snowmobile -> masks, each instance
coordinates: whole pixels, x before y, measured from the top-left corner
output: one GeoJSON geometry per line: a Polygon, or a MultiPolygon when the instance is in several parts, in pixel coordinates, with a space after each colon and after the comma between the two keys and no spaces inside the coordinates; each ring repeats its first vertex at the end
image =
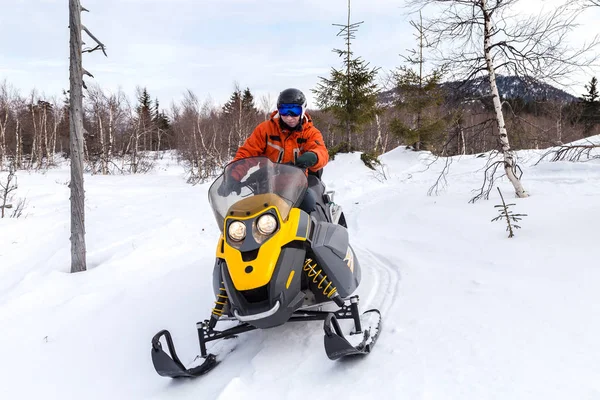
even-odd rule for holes
{"type": "Polygon", "coordinates": [[[325,186],[318,176],[294,165],[275,163],[264,157],[252,157],[230,163],[213,183],[208,193],[209,202],[221,231],[216,248],[216,259],[213,271],[213,288],[216,301],[209,319],[196,324],[202,360],[201,364],[187,369],[177,356],[171,335],[167,330],[160,331],[152,339],[151,357],[158,375],[174,378],[193,377],[205,374],[218,364],[217,355],[207,352],[207,343],[222,339],[228,339],[250,330],[272,328],[289,322],[324,321],[324,345],[327,356],[332,360],[344,357],[368,354],[375,344],[381,329],[381,316],[378,310],[372,309],[359,314],[359,297],[353,294],[361,281],[361,269],[353,249],[350,245],[346,223],[341,207],[333,202],[333,191],[326,191],[325,186]],[[314,210],[308,213],[299,208],[309,187],[316,199],[314,210]],[[217,323],[224,320],[235,321],[236,325],[223,330],[216,330],[217,323]],[[353,328],[345,336],[340,319],[353,328]]]}

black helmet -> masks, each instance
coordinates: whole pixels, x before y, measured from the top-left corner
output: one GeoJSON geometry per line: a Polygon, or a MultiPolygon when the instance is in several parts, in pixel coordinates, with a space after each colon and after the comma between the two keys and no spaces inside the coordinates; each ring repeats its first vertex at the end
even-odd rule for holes
{"type": "Polygon", "coordinates": [[[281,104],[294,104],[302,106],[302,118],[306,110],[307,105],[307,101],[305,96],[300,90],[293,88],[289,88],[284,90],[279,94],[277,102],[277,107],[279,108],[281,104]]]}

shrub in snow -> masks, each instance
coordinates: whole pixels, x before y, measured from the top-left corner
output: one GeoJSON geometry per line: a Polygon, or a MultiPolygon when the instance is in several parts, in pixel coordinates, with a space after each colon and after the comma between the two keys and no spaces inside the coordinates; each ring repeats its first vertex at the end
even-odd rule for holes
{"type": "Polygon", "coordinates": [[[16,167],[13,162],[12,164],[10,164],[8,172],[5,177],[0,176],[0,218],[3,218],[7,215],[12,218],[19,218],[22,214],[26,203],[25,199],[17,199],[16,205],[12,204],[13,197],[13,193],[17,188],[16,167]],[[10,216],[7,210],[11,209],[10,216]]]}
{"type": "Polygon", "coordinates": [[[500,195],[502,201],[502,205],[495,205],[496,209],[497,207],[500,215],[491,220],[492,222],[502,220],[500,219],[505,219],[507,224],[507,229],[505,230],[509,232],[509,238],[512,238],[514,235],[513,228],[519,230],[520,226],[514,223],[521,220],[527,214],[515,214],[508,208],[515,205],[514,203],[506,204],[504,200],[501,192],[499,188],[497,188],[500,195]]]}

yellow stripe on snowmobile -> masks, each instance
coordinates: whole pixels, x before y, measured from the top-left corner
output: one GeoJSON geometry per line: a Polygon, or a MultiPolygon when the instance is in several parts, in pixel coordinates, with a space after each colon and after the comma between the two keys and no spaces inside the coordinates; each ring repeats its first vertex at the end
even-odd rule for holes
{"type": "MultiPolygon", "coordinates": [[[[270,281],[278,261],[282,247],[293,241],[306,241],[309,229],[309,215],[297,208],[291,208],[287,220],[283,221],[277,207],[272,206],[261,210],[255,214],[245,217],[226,217],[224,227],[228,225],[228,220],[247,220],[256,218],[272,208],[278,216],[279,230],[267,239],[259,248],[257,257],[253,260],[248,262],[242,260],[242,254],[238,249],[232,246],[225,240],[222,253],[220,245],[217,250],[217,257],[225,259],[228,269],[234,285],[237,290],[251,290],[267,285],[270,281]],[[297,232],[301,223],[307,224],[307,228],[297,232]],[[246,272],[248,266],[252,267],[250,272],[246,272]]],[[[247,232],[247,235],[252,235],[252,232],[247,232]]]]}
{"type": "Polygon", "coordinates": [[[289,289],[291,283],[295,273],[295,270],[293,270],[291,271],[286,284],[286,289],[289,289]]]}

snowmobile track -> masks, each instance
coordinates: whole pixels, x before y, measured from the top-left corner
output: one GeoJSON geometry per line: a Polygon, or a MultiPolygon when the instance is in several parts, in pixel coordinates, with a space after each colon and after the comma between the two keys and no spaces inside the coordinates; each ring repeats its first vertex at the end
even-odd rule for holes
{"type": "Polygon", "coordinates": [[[393,306],[398,295],[399,296],[401,275],[398,267],[381,255],[365,248],[361,247],[357,247],[358,257],[364,274],[368,274],[372,278],[371,288],[363,288],[361,296],[361,310],[366,310],[372,308],[378,308],[383,317],[392,306],[393,306]]]}

